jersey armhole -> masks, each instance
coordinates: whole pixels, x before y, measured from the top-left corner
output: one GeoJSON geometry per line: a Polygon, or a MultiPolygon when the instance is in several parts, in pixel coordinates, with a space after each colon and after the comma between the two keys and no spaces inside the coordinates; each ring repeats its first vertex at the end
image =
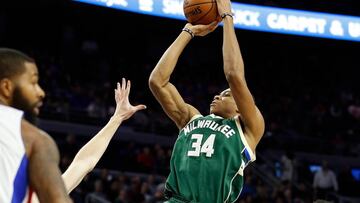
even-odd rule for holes
{"type": "Polygon", "coordinates": [[[248,163],[246,163],[246,165],[250,162],[252,162],[256,160],[256,156],[255,152],[253,152],[248,143],[242,129],[243,125],[242,126],[241,120],[239,116],[235,116],[237,117],[234,117],[235,122],[239,132],[241,140],[245,147],[244,152],[247,159],[248,159],[248,163]]]}
{"type": "Polygon", "coordinates": [[[198,118],[203,117],[201,114],[197,114],[193,116],[189,121],[190,122],[187,122],[186,126],[188,124],[194,120],[198,118]]]}
{"type": "Polygon", "coordinates": [[[183,132],[183,130],[185,127],[186,126],[191,122],[198,118],[203,117],[203,115],[199,114],[197,114],[193,116],[184,126],[184,127],[179,130],[179,134],[182,130],[183,132]]]}

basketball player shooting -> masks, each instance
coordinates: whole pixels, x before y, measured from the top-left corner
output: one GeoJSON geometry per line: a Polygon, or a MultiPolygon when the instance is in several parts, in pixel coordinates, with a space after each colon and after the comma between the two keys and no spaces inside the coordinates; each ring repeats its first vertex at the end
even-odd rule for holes
{"type": "Polygon", "coordinates": [[[217,0],[218,11],[224,23],[223,32],[223,68],[229,88],[215,96],[210,106],[210,115],[202,116],[196,108],[185,102],[176,88],[169,80],[179,58],[184,49],[194,36],[205,36],[216,28],[216,22],[206,25],[195,25],[187,24],[177,38],[165,52],[152,72],[149,79],[149,85],[152,92],[166,113],[175,123],[180,130],[179,136],[174,146],[170,164],[170,173],[166,181],[165,194],[169,203],[176,202],[188,202],[211,203],[235,202],[241,192],[243,185],[244,168],[251,162],[255,160],[255,149],[264,132],[264,119],[256,105],[245,81],[244,66],[234,27],[231,11],[231,4],[229,0],[217,0]]]}

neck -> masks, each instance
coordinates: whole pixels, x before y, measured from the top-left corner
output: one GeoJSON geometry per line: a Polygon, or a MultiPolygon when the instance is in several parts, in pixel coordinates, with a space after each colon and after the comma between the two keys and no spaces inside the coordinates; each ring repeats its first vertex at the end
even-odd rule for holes
{"type": "Polygon", "coordinates": [[[232,118],[233,118],[239,114],[236,113],[230,113],[226,115],[223,117],[229,119],[232,118]]]}
{"type": "Polygon", "coordinates": [[[216,116],[223,117],[221,118],[229,119],[234,117],[238,115],[239,114],[234,113],[236,114],[225,114],[223,115],[212,113],[209,114],[214,114],[216,116]]]}
{"type": "Polygon", "coordinates": [[[6,102],[4,98],[0,97],[0,104],[5,105],[9,105],[8,102],[6,102]]]}

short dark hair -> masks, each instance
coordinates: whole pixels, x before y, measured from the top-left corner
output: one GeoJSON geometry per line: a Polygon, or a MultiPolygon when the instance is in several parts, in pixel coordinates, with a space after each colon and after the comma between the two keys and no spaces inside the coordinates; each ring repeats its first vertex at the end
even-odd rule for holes
{"type": "Polygon", "coordinates": [[[22,73],[24,70],[24,63],[27,62],[31,63],[35,63],[34,59],[19,51],[13,49],[5,48],[0,48],[0,80],[4,78],[10,78],[17,75],[22,73]]]}

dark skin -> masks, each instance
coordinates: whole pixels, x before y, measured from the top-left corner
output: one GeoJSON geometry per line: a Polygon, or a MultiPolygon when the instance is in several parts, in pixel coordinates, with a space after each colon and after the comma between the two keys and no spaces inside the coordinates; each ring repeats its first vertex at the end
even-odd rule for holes
{"type": "Polygon", "coordinates": [[[61,177],[61,172],[58,167],[59,159],[59,153],[57,147],[55,143],[49,135],[42,131],[41,131],[31,124],[25,120],[23,120],[21,125],[22,127],[22,133],[24,142],[26,147],[26,151],[29,158],[29,166],[28,170],[29,174],[29,178],[31,187],[35,190],[40,202],[71,202],[67,195],[63,181],[61,177]]]}
{"type": "MultiPolygon", "coordinates": [[[[58,166],[59,162],[59,153],[56,145],[50,136],[33,125],[24,119],[21,120],[21,132],[24,143],[27,156],[29,160],[28,172],[30,185],[34,190],[39,198],[40,202],[63,203],[67,203],[72,202],[67,193],[61,177],[61,173],[58,166]]],[[[0,79],[0,104],[17,108],[33,115],[38,115],[40,106],[42,105],[42,101],[45,96],[44,92],[38,84],[38,71],[36,65],[33,63],[24,62],[24,70],[21,74],[8,78],[4,78],[0,79]]]]}

